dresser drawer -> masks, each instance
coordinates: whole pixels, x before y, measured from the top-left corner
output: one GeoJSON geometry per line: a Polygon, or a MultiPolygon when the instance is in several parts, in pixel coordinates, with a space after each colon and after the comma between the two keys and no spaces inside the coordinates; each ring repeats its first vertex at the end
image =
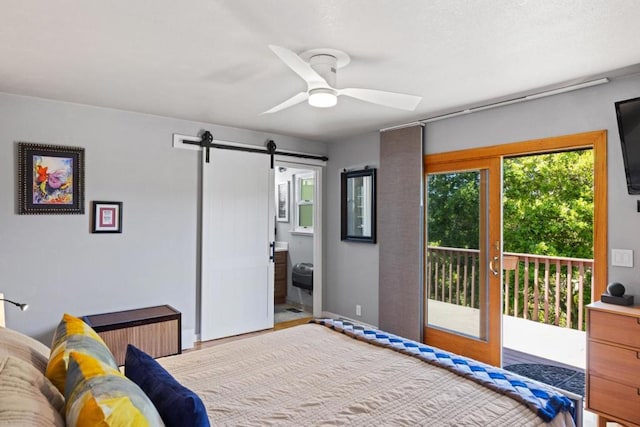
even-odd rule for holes
{"type": "Polygon", "coordinates": [[[627,420],[636,424],[640,424],[640,388],[628,386],[601,378],[592,374],[589,379],[588,402],[589,408],[612,416],[627,420]]]}
{"type": "Polygon", "coordinates": [[[636,351],[604,344],[597,342],[589,341],[588,345],[589,369],[590,374],[611,379],[617,382],[623,383],[629,386],[640,388],[640,348],[636,351]]]}
{"type": "Polygon", "coordinates": [[[589,311],[589,322],[588,329],[590,338],[616,343],[633,347],[640,349],[640,319],[633,317],[593,310],[589,311]]]}

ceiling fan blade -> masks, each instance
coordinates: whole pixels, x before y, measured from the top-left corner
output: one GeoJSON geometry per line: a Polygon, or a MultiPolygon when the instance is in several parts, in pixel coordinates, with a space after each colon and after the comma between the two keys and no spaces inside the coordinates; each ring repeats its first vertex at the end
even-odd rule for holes
{"type": "Polygon", "coordinates": [[[422,99],[422,97],[411,95],[370,89],[352,88],[346,88],[344,89],[339,89],[337,94],[348,96],[368,102],[381,105],[404,110],[411,111],[415,110],[415,109],[422,99]]]}
{"type": "Polygon", "coordinates": [[[268,114],[277,112],[295,105],[303,102],[308,99],[308,92],[300,92],[292,97],[270,109],[259,114],[268,114]]]}
{"type": "Polygon", "coordinates": [[[326,86],[328,85],[325,79],[321,76],[305,61],[292,51],[284,47],[273,45],[269,45],[269,47],[283,62],[311,86],[316,85],[322,85],[326,86]]]}

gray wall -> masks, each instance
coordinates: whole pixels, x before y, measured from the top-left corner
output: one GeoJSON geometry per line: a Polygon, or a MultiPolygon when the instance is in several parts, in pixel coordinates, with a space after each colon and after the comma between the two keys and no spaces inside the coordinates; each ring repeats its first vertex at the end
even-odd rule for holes
{"type": "Polygon", "coordinates": [[[196,151],[172,149],[172,133],[195,135],[202,129],[210,130],[216,139],[234,141],[262,146],[268,138],[274,139],[279,148],[326,154],[326,146],[322,143],[201,123],[0,93],[0,181],[5,184],[4,196],[0,201],[0,290],[8,298],[30,303],[29,311],[22,312],[6,306],[7,325],[49,344],[52,332],[64,311],[78,316],[168,303],[183,313],[183,336],[191,340],[196,329],[197,283],[198,277],[199,155],[196,151]],[[85,147],[86,153],[86,215],[18,215],[15,201],[16,163],[16,142],[31,142],[85,147]],[[123,201],[123,234],[91,234],[89,209],[91,200],[123,201]]]}
{"type": "Polygon", "coordinates": [[[609,266],[608,281],[618,281],[626,285],[627,293],[635,295],[636,301],[640,302],[640,216],[635,207],[640,197],[628,195],[614,103],[618,101],[640,96],[640,76],[636,75],[618,80],[599,86],[480,112],[427,124],[425,149],[427,154],[550,137],[604,129],[608,131],[608,247],[609,261],[612,248],[634,250],[634,268],[609,266]]]}
{"type": "Polygon", "coordinates": [[[293,174],[306,172],[308,173],[313,171],[287,167],[287,171],[283,173],[276,171],[276,183],[285,182],[289,182],[289,222],[276,222],[276,240],[287,242],[289,247],[287,259],[287,301],[296,304],[301,304],[309,308],[313,308],[313,294],[292,286],[292,271],[294,265],[298,263],[313,263],[313,235],[305,235],[290,233],[294,228],[294,223],[292,214],[295,207],[295,196],[293,180],[293,174]]]}
{"type": "MultiPolygon", "coordinates": [[[[0,176],[5,184],[5,197],[0,202],[0,289],[6,297],[31,303],[29,311],[22,313],[7,306],[7,325],[47,342],[63,311],[78,315],[169,303],[183,312],[183,329],[188,336],[196,330],[198,203],[197,193],[199,160],[195,152],[170,148],[172,133],[196,135],[203,127],[211,130],[216,138],[260,145],[271,136],[280,148],[328,154],[330,160],[324,174],[325,262],[324,310],[373,324],[378,323],[378,245],[340,241],[340,172],[345,168],[379,164],[379,133],[373,132],[327,145],[319,143],[193,122],[17,96],[0,94],[0,176]],[[86,209],[92,200],[124,201],[123,235],[90,235],[88,215],[17,216],[15,196],[15,143],[19,141],[81,146],[86,148],[86,209]],[[355,304],[362,304],[362,317],[355,316],[355,304]]],[[[591,88],[427,124],[425,152],[433,153],[604,129],[608,129],[609,227],[609,248],[634,249],[634,268],[609,267],[609,280],[625,283],[629,292],[640,299],[640,230],[636,202],[640,197],[628,195],[613,102],[640,96],[640,75],[591,88]]]]}
{"type": "MultiPolygon", "coordinates": [[[[628,196],[614,105],[616,101],[640,96],[640,75],[619,79],[603,85],[430,123],[426,125],[425,152],[429,154],[543,138],[606,129],[608,133],[608,258],[613,248],[634,250],[634,268],[609,266],[608,282],[618,281],[626,285],[627,293],[635,295],[636,303],[640,302],[640,215],[635,208],[640,196],[628,196]]],[[[327,220],[326,253],[326,283],[325,310],[355,318],[355,304],[363,303],[363,321],[376,325],[378,317],[377,301],[372,297],[378,293],[378,247],[340,242],[340,229],[339,192],[329,191],[339,187],[339,173],[342,167],[378,163],[379,149],[379,136],[377,132],[330,144],[326,186],[327,199],[325,216],[327,220]]]]}
{"type": "Polygon", "coordinates": [[[325,280],[323,308],[327,311],[371,324],[378,325],[378,260],[379,253],[377,244],[340,241],[340,173],[345,169],[361,168],[366,165],[378,168],[379,162],[379,132],[373,132],[349,139],[329,144],[329,160],[325,173],[325,262],[325,280]],[[362,316],[356,316],[355,304],[362,305],[362,316]]]}

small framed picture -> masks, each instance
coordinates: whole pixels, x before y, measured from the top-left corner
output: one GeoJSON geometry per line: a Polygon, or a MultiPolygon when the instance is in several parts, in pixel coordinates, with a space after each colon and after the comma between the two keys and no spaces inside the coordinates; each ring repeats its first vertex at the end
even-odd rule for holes
{"type": "Polygon", "coordinates": [[[277,185],[277,202],[276,206],[277,212],[277,222],[289,222],[289,182],[284,182],[277,185]]]}
{"type": "Polygon", "coordinates": [[[94,201],[92,205],[92,233],[122,233],[122,210],[123,202],[98,201],[94,201]]]}

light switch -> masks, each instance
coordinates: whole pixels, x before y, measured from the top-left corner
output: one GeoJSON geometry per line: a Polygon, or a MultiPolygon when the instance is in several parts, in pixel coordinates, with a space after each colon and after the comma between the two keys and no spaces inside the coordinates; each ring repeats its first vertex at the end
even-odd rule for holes
{"type": "Polygon", "coordinates": [[[633,250],[616,249],[612,249],[611,266],[629,267],[633,267],[633,250]]]}

